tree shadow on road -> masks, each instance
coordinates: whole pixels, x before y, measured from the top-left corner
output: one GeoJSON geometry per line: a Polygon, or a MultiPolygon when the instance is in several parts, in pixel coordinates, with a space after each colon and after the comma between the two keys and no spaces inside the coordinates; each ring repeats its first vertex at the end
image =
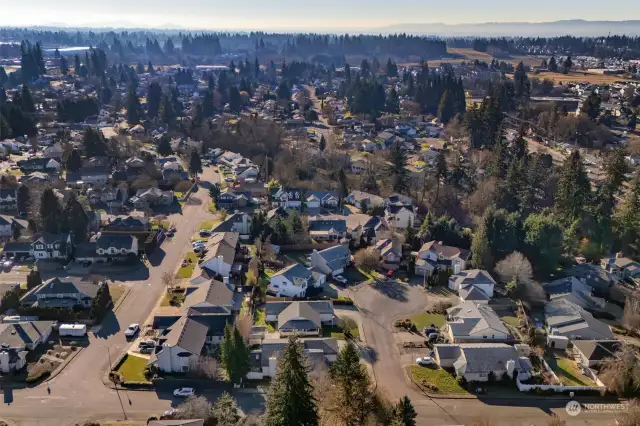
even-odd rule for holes
{"type": "Polygon", "coordinates": [[[361,358],[365,361],[371,364],[375,364],[378,360],[378,356],[377,351],[373,347],[366,345],[357,345],[361,358]]]}
{"type": "Polygon", "coordinates": [[[106,314],[101,324],[99,331],[95,334],[95,338],[106,339],[112,335],[117,334],[121,329],[120,325],[116,316],[114,312],[111,310],[106,313],[106,314]]]}
{"type": "Polygon", "coordinates": [[[148,254],[148,260],[151,265],[151,266],[155,267],[160,265],[166,255],[165,251],[160,247],[154,250],[149,256],[148,254]]]}
{"type": "Polygon", "coordinates": [[[198,197],[190,196],[185,203],[187,205],[202,205],[202,200],[198,197]]]}
{"type": "Polygon", "coordinates": [[[395,282],[389,281],[376,280],[371,286],[372,288],[390,298],[399,301],[404,302],[408,301],[407,295],[407,291],[406,287],[395,282]]]}

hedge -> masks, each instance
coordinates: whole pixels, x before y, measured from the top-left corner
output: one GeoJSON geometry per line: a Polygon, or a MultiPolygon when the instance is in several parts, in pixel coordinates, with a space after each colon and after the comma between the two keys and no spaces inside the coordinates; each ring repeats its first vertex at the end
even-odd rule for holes
{"type": "Polygon", "coordinates": [[[43,370],[36,375],[32,376],[28,376],[25,380],[26,383],[34,383],[38,382],[47,378],[51,375],[51,371],[43,370]]]}
{"type": "Polygon", "coordinates": [[[353,300],[349,298],[346,298],[340,299],[335,298],[331,300],[334,305],[347,305],[351,306],[355,304],[354,303],[353,300]]]}
{"type": "Polygon", "coordinates": [[[121,383],[121,386],[126,387],[140,387],[151,388],[155,385],[151,382],[130,381],[129,381],[125,381],[121,383]]]}

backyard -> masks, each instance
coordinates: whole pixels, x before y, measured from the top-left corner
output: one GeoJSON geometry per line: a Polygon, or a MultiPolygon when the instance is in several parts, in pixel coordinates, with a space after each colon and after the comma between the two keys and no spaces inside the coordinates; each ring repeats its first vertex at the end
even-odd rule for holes
{"type": "Polygon", "coordinates": [[[128,354],[122,363],[116,371],[121,375],[122,381],[147,382],[148,380],[144,377],[144,372],[148,362],[149,361],[145,358],[135,356],[128,354]]]}
{"type": "Polygon", "coordinates": [[[508,316],[503,316],[502,315],[501,320],[507,324],[517,328],[520,324],[519,323],[519,319],[514,316],[506,315],[508,316]]]}
{"type": "Polygon", "coordinates": [[[425,312],[411,318],[411,322],[415,325],[419,332],[425,327],[430,327],[432,324],[439,328],[443,326],[446,320],[444,315],[425,312]]]}
{"type": "Polygon", "coordinates": [[[594,381],[582,374],[576,362],[568,358],[555,358],[551,356],[545,356],[545,359],[551,368],[563,384],[569,386],[598,386],[594,381]]]}
{"type": "Polygon", "coordinates": [[[255,310],[255,325],[260,326],[265,326],[268,332],[275,332],[275,328],[270,324],[265,321],[266,315],[266,308],[260,308],[255,310]]]}
{"type": "Polygon", "coordinates": [[[424,367],[416,365],[406,367],[415,384],[424,392],[438,394],[468,394],[467,390],[462,387],[457,381],[456,377],[444,370],[439,368],[434,368],[424,367]]]}

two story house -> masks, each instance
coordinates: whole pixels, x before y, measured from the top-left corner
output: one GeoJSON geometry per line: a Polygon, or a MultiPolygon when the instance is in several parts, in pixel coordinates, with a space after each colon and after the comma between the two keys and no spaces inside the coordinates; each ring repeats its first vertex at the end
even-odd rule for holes
{"type": "Polygon", "coordinates": [[[315,270],[328,276],[336,276],[342,274],[351,261],[351,254],[347,246],[342,245],[338,245],[333,247],[319,251],[314,249],[311,255],[311,262],[312,270],[315,270]]]}
{"type": "Polygon", "coordinates": [[[613,279],[617,281],[628,279],[632,281],[640,280],[640,263],[636,262],[628,258],[615,256],[617,257],[609,257],[601,259],[601,266],[606,272],[610,273],[613,279]]]}
{"type": "Polygon", "coordinates": [[[228,189],[223,192],[219,194],[216,200],[216,207],[222,209],[233,210],[246,207],[251,202],[252,198],[250,194],[229,189],[228,189]]]}
{"type": "Polygon", "coordinates": [[[59,259],[63,260],[68,258],[72,251],[73,247],[70,234],[54,234],[44,233],[32,243],[32,255],[37,259],[59,259]]]}
{"type": "Polygon", "coordinates": [[[26,364],[26,357],[29,351],[36,349],[36,347],[47,340],[52,330],[53,325],[53,321],[25,321],[27,322],[10,323],[0,324],[0,373],[7,374],[22,369],[26,364]]]}
{"type": "Polygon", "coordinates": [[[384,218],[380,216],[370,216],[366,214],[351,214],[346,217],[347,231],[352,239],[363,242],[368,245],[374,244],[380,240],[390,238],[392,233],[388,224],[384,218]]]}
{"type": "Polygon", "coordinates": [[[462,271],[466,270],[468,261],[470,260],[471,254],[470,250],[460,249],[456,247],[443,245],[442,241],[431,241],[424,244],[421,248],[416,257],[416,262],[415,271],[416,275],[429,276],[438,269],[451,269],[455,275],[462,271]]]}
{"type": "Polygon", "coordinates": [[[28,291],[20,300],[21,305],[27,307],[62,308],[75,308],[90,309],[93,300],[96,296],[101,285],[108,285],[105,283],[97,284],[87,281],[83,281],[76,277],[56,278],[47,281],[40,285],[28,291]]]}
{"type": "Polygon", "coordinates": [[[306,208],[309,210],[324,208],[329,209],[336,209],[339,205],[339,198],[337,194],[333,191],[313,191],[306,194],[306,208]]]}
{"type": "Polygon", "coordinates": [[[271,292],[275,293],[277,297],[304,297],[308,287],[316,285],[312,272],[304,266],[297,262],[282,269],[270,277],[270,282],[268,288],[271,292]]]}
{"type": "Polygon", "coordinates": [[[211,231],[214,232],[231,232],[238,233],[241,235],[247,235],[251,233],[252,221],[252,216],[244,212],[237,211],[232,214],[229,214],[224,221],[215,226],[211,231]]]}
{"type": "Polygon", "coordinates": [[[278,188],[273,188],[270,193],[271,199],[272,207],[279,207],[295,209],[301,209],[303,200],[304,200],[302,192],[300,189],[292,188],[287,188],[282,187],[278,188]]]}
{"type": "Polygon", "coordinates": [[[201,268],[207,270],[211,276],[229,277],[234,263],[235,257],[239,244],[239,234],[236,232],[219,232],[212,235],[209,240],[207,247],[207,255],[201,264],[201,268]]]}
{"type": "Polygon", "coordinates": [[[346,222],[344,216],[309,216],[308,220],[309,226],[309,235],[315,240],[339,240],[346,237],[347,231],[346,222]]]}
{"type": "Polygon", "coordinates": [[[472,301],[478,303],[487,303],[493,296],[495,281],[487,271],[478,269],[472,269],[450,276],[448,286],[452,291],[457,291],[461,301],[472,301]]]}
{"type": "Polygon", "coordinates": [[[369,209],[384,205],[384,200],[382,197],[372,194],[360,191],[352,191],[346,198],[346,203],[350,204],[361,210],[365,209],[369,209]]]}
{"type": "Polygon", "coordinates": [[[413,206],[390,204],[385,209],[385,218],[391,227],[400,230],[406,229],[408,227],[414,227],[414,224],[416,216],[413,206]]]}
{"type": "Polygon", "coordinates": [[[0,188],[0,211],[4,211],[15,210],[17,209],[17,188],[0,188]]]}

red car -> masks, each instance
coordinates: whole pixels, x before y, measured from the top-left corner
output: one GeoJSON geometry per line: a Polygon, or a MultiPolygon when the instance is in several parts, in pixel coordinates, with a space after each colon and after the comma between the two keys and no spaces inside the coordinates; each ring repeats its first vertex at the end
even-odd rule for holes
{"type": "Polygon", "coordinates": [[[392,277],[394,272],[393,270],[388,270],[387,273],[387,277],[392,277]]]}

